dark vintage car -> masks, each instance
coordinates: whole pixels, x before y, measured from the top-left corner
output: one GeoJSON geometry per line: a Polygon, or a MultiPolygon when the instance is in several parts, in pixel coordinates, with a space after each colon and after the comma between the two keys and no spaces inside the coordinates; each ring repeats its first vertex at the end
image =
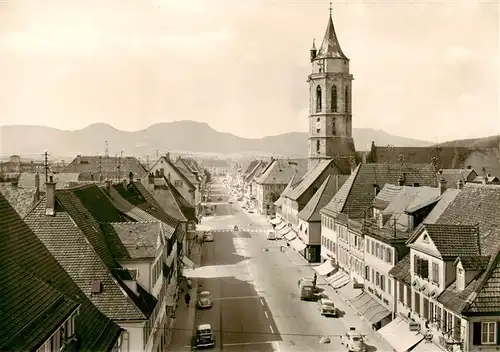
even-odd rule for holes
{"type": "Polygon", "coordinates": [[[215,340],[212,333],[211,325],[209,324],[202,324],[197,326],[196,337],[196,342],[195,340],[196,346],[194,347],[199,348],[211,348],[215,346],[215,340]]]}

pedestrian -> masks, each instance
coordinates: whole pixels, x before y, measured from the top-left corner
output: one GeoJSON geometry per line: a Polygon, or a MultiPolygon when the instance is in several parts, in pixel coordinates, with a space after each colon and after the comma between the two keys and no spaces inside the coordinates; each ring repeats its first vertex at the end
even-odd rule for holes
{"type": "Polygon", "coordinates": [[[316,287],[317,279],[317,275],[318,274],[314,273],[313,282],[313,287],[316,287]]]}
{"type": "Polygon", "coordinates": [[[188,291],[185,295],[185,302],[187,307],[188,307],[191,299],[191,297],[188,291]]]}

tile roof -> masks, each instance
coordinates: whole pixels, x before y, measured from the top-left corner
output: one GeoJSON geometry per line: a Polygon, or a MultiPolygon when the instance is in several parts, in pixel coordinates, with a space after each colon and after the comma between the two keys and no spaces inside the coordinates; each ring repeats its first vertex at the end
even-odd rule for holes
{"type": "Polygon", "coordinates": [[[197,177],[192,171],[185,161],[180,157],[179,157],[174,164],[181,173],[190,181],[192,185],[197,186],[199,186],[199,181],[197,177]]]}
{"type": "MultiPolygon", "coordinates": [[[[0,242],[1,260],[9,260],[17,265],[22,270],[31,274],[38,280],[45,283],[77,303],[81,303],[80,310],[76,318],[76,327],[81,340],[80,350],[85,351],[90,351],[94,350],[107,351],[112,349],[122,329],[105,316],[92,304],[84,293],[75,283],[28,226],[15,212],[2,195],[0,195],[0,227],[2,231],[0,242]]],[[[39,287],[38,294],[31,296],[38,302],[34,305],[43,305],[47,296],[43,295],[45,287],[39,287]]],[[[27,223],[38,227],[39,223],[30,221],[31,213],[27,217],[27,223]]],[[[29,343],[29,337],[36,336],[36,332],[31,332],[25,341],[29,343]]],[[[24,290],[17,290],[17,294],[24,297],[24,290]]],[[[36,282],[25,278],[26,283],[31,282],[37,286],[36,282]]],[[[60,231],[57,236],[65,236],[65,231],[60,231]]],[[[24,350],[29,348],[20,346],[15,350],[24,350]]],[[[2,305],[7,301],[2,298],[2,305]]],[[[0,342],[0,350],[4,346],[0,342]]],[[[33,309],[37,307],[25,307],[33,309]]]]}
{"type": "Polygon", "coordinates": [[[307,171],[308,163],[308,159],[274,159],[266,169],[255,181],[256,183],[261,184],[287,184],[290,179],[293,175],[297,174],[299,178],[303,177],[307,171]]]}
{"type": "Polygon", "coordinates": [[[158,220],[156,217],[146,212],[138,207],[133,205],[123,198],[115,188],[112,186],[109,188],[103,189],[106,194],[114,207],[133,221],[154,221],[158,220]]]}
{"type": "Polygon", "coordinates": [[[500,252],[497,252],[491,261],[488,267],[482,276],[478,284],[471,295],[467,298],[466,305],[463,310],[464,312],[469,314],[488,313],[500,313],[500,252]]]}
{"type": "MultiPolygon", "coordinates": [[[[67,188],[71,182],[79,182],[79,173],[58,173],[56,174],[49,174],[49,176],[52,176],[55,183],[56,183],[56,189],[67,188]]],[[[33,172],[21,172],[18,182],[18,188],[35,188],[37,182],[35,181],[37,173],[33,172]]],[[[41,191],[45,192],[45,174],[39,174],[39,187],[41,191]]]]}
{"type": "Polygon", "coordinates": [[[432,186],[436,185],[436,175],[431,164],[394,165],[388,164],[361,163],[351,175],[327,206],[326,205],[322,212],[333,214],[342,212],[354,219],[364,217],[365,213],[372,203],[374,197],[373,186],[383,187],[386,183],[396,184],[400,176],[405,175],[406,184],[413,184],[417,183],[422,186],[432,186]]]}
{"type": "Polygon", "coordinates": [[[479,242],[479,230],[477,226],[467,225],[429,224],[423,224],[423,227],[441,255],[443,257],[474,256],[480,255],[481,254],[479,242]]]}
{"type": "Polygon", "coordinates": [[[164,211],[175,219],[180,222],[187,222],[188,220],[184,214],[170,187],[168,186],[167,179],[162,177],[152,179],[154,180],[154,184],[150,185],[148,184],[149,180],[148,178],[144,178],[141,180],[142,184],[154,198],[160,206],[164,211]]]}
{"type": "Polygon", "coordinates": [[[396,280],[404,283],[408,285],[412,284],[411,283],[411,273],[410,254],[406,254],[400,261],[398,261],[396,265],[390,269],[389,274],[389,275],[393,276],[396,280]]]}
{"type": "Polygon", "coordinates": [[[500,162],[498,158],[498,150],[495,148],[478,148],[456,147],[385,147],[372,145],[372,149],[368,158],[377,163],[397,163],[400,158],[406,163],[413,164],[422,164],[436,162],[436,169],[457,169],[470,167],[471,169],[480,170],[484,167],[487,172],[500,177],[500,162]]]}
{"type": "Polygon", "coordinates": [[[118,192],[126,201],[135,206],[171,227],[173,233],[179,222],[178,220],[166,213],[160,205],[141,183],[142,182],[136,181],[137,182],[129,183],[126,187],[121,183],[114,186],[114,187],[118,192]]]}
{"type": "Polygon", "coordinates": [[[85,156],[77,156],[73,161],[64,168],[63,173],[80,173],[79,181],[91,181],[92,179],[91,174],[94,180],[98,180],[100,173],[103,180],[106,179],[113,180],[127,178],[131,171],[134,175],[134,179],[143,177],[148,172],[136,157],[123,157],[85,156]],[[120,164],[120,168],[116,167],[120,164]]]}
{"type": "Polygon", "coordinates": [[[455,265],[459,260],[461,262],[462,266],[465,271],[481,271],[485,269],[490,261],[491,257],[489,256],[461,256],[456,259],[455,265]]]}
{"type": "Polygon", "coordinates": [[[250,162],[243,173],[243,175],[244,177],[250,173],[256,167],[260,161],[256,160],[254,160],[250,162]]]}
{"type": "MultiPolygon", "coordinates": [[[[121,268],[117,263],[111,269],[109,261],[115,258],[101,258],[102,248],[96,248],[96,235],[93,239],[86,236],[87,231],[83,231],[70,213],[75,211],[67,212],[68,198],[61,197],[57,193],[57,206],[55,216],[45,216],[45,202],[40,203],[26,218],[26,222],[36,235],[78,286],[83,293],[99,311],[114,321],[127,320],[143,320],[148,319],[157,301],[144,291],[138,297],[124,284],[113,275],[114,269],[121,268]],[[92,280],[99,280],[102,285],[102,292],[98,294],[91,294],[92,280]]],[[[105,243],[103,231],[98,230],[102,239],[97,246],[105,243]]],[[[79,201],[75,198],[70,199],[73,205],[79,201]]],[[[75,208],[86,209],[81,206],[75,208]]]]}
{"type": "MultiPolygon", "coordinates": [[[[0,351],[26,351],[37,350],[64,322],[72,313],[76,311],[80,304],[69,298],[45,282],[36,277],[29,272],[24,270],[14,262],[9,253],[1,252],[0,257],[0,265],[2,272],[0,279],[0,310],[2,318],[0,322],[0,351]]],[[[2,211],[1,215],[7,215],[2,211]]]]}
{"type": "Polygon", "coordinates": [[[450,285],[437,297],[437,301],[443,304],[446,308],[455,312],[459,314],[463,313],[467,306],[467,300],[472,293],[477,289],[484,274],[478,274],[467,286],[464,290],[458,290],[457,287],[456,280],[450,285]]]}
{"type": "Polygon", "coordinates": [[[400,186],[391,184],[385,184],[375,197],[372,204],[375,208],[382,210],[386,208],[391,202],[401,191],[404,186],[400,186]]]}
{"type": "Polygon", "coordinates": [[[254,180],[259,177],[262,173],[267,167],[269,163],[264,161],[260,161],[250,173],[246,176],[245,181],[246,182],[250,182],[254,180]]]}
{"type": "Polygon", "coordinates": [[[479,225],[481,255],[493,255],[500,247],[500,215],[500,186],[496,185],[487,185],[466,183],[463,188],[455,197],[439,217],[436,223],[441,224],[472,225],[479,225]]]}
{"type": "Polygon", "coordinates": [[[315,167],[307,172],[301,179],[299,184],[288,192],[287,193],[286,197],[292,200],[296,200],[304,194],[322,174],[326,171],[328,167],[335,167],[335,164],[333,160],[321,160],[315,167]]]}
{"type": "Polygon", "coordinates": [[[435,223],[441,215],[451,203],[459,193],[461,191],[458,189],[448,189],[439,197],[439,201],[435,205],[431,211],[424,220],[424,223],[435,223]]]}
{"type": "Polygon", "coordinates": [[[475,170],[471,169],[443,169],[439,170],[440,174],[439,176],[444,178],[446,182],[447,188],[456,188],[459,180],[463,181],[464,184],[470,180],[471,174],[476,175],[475,170]]]}
{"type": "MultiPolygon", "coordinates": [[[[186,184],[187,184],[189,188],[193,190],[196,189],[195,185],[191,182],[181,170],[171,161],[170,156],[162,156],[154,165],[152,169],[156,166],[157,163],[161,163],[162,162],[167,163],[178,176],[183,179],[186,184]]],[[[147,174],[142,177],[146,176],[147,178],[147,174]]]]}
{"type": "Polygon", "coordinates": [[[36,189],[27,189],[19,188],[14,186],[10,183],[0,183],[0,192],[7,200],[16,211],[22,219],[28,213],[30,209],[34,206],[36,198],[36,189]]]}
{"type": "Polygon", "coordinates": [[[433,202],[437,202],[440,196],[440,191],[438,188],[422,186],[423,187],[416,187],[402,186],[399,192],[392,200],[382,212],[385,215],[389,215],[389,218],[386,222],[386,227],[390,225],[391,229],[396,223],[396,228],[402,231],[408,231],[408,216],[406,212],[412,211],[417,208],[431,204],[433,202]]]}
{"type": "Polygon", "coordinates": [[[317,191],[302,210],[298,213],[298,217],[303,220],[311,222],[321,222],[320,209],[324,207],[332,198],[346,180],[348,177],[348,175],[329,175],[317,191]]]}
{"type": "Polygon", "coordinates": [[[139,222],[129,223],[118,223],[104,224],[103,229],[105,230],[109,246],[114,256],[118,261],[130,259],[148,259],[155,258],[157,254],[157,247],[159,238],[163,236],[161,222],[153,223],[143,223],[139,222]]]}

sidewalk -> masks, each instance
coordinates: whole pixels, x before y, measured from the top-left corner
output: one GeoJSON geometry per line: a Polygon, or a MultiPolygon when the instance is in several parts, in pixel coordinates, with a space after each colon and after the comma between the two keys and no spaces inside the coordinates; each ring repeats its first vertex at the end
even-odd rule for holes
{"type": "MultiPolygon", "coordinates": [[[[184,302],[184,297],[185,291],[179,295],[179,299],[175,313],[175,318],[172,322],[172,337],[166,347],[165,351],[190,351],[192,350],[191,346],[196,327],[195,326],[195,321],[196,305],[198,284],[196,278],[191,278],[192,283],[192,287],[190,291],[191,301],[188,308],[184,302]]],[[[195,263],[197,267],[200,266],[202,258],[202,246],[194,242],[191,253],[188,257],[195,263]]]]}

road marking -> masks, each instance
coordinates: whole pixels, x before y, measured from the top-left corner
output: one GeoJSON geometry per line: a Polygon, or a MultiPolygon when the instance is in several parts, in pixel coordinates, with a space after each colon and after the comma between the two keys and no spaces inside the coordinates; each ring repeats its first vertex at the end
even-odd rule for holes
{"type": "Polygon", "coordinates": [[[212,300],[227,300],[244,299],[250,299],[261,298],[261,296],[241,296],[239,297],[224,297],[212,298],[212,300]]]}
{"type": "Polygon", "coordinates": [[[269,325],[269,327],[271,331],[271,333],[275,334],[274,333],[274,331],[271,325],[269,325]]]}
{"type": "Polygon", "coordinates": [[[266,318],[267,320],[268,318],[268,316],[267,311],[264,311],[266,318]]]}
{"type": "Polygon", "coordinates": [[[264,303],[262,299],[261,298],[260,302],[263,307],[264,305],[264,303]]]}
{"type": "Polygon", "coordinates": [[[231,343],[223,344],[223,346],[242,346],[249,345],[266,344],[271,344],[275,341],[262,341],[260,342],[249,342],[235,343],[231,343]]]}

